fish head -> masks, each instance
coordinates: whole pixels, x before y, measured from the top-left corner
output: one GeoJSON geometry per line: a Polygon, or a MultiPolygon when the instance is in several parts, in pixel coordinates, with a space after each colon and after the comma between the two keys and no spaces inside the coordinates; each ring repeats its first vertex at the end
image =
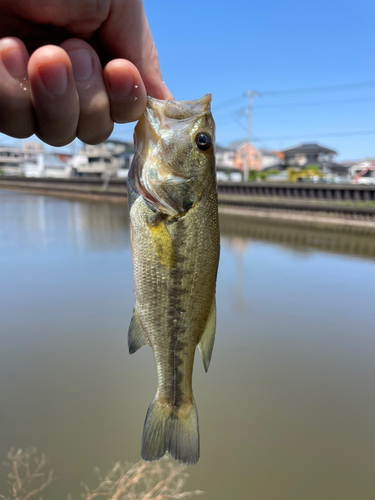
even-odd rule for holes
{"type": "Polygon", "coordinates": [[[215,181],[215,165],[214,148],[215,126],[210,109],[211,95],[207,94],[203,98],[192,101],[177,101],[148,98],[145,112],[135,128],[135,156],[129,174],[129,180],[135,184],[136,191],[144,197],[155,209],[168,215],[173,216],[183,213],[199,202],[208,184],[215,181]]]}

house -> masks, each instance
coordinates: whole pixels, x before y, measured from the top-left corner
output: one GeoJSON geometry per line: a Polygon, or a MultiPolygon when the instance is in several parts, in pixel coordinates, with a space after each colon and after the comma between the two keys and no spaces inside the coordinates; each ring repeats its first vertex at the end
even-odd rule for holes
{"type": "Polygon", "coordinates": [[[226,148],[221,146],[217,144],[215,150],[216,167],[220,167],[222,169],[227,168],[232,169],[230,168],[234,168],[234,163],[236,151],[234,148],[226,148]]]}
{"type": "Polygon", "coordinates": [[[236,151],[234,148],[226,148],[216,144],[215,152],[215,156],[216,170],[217,181],[243,181],[243,173],[241,170],[234,168],[234,162],[236,151]]]}
{"type": "Polygon", "coordinates": [[[41,143],[32,141],[23,141],[22,147],[0,146],[0,174],[10,176],[19,176],[23,174],[21,167],[22,163],[26,161],[35,161],[35,155],[44,153],[43,146],[41,143]]]}
{"type": "Polygon", "coordinates": [[[281,170],[280,165],[284,158],[283,153],[277,151],[261,148],[258,150],[261,156],[261,170],[270,170],[274,169],[281,170]]]}
{"type": "Polygon", "coordinates": [[[284,154],[284,162],[285,168],[290,167],[304,168],[311,165],[322,167],[328,163],[333,163],[333,158],[337,153],[336,151],[322,146],[316,143],[311,143],[307,144],[303,144],[280,151],[284,154]]]}
{"type": "Polygon", "coordinates": [[[105,141],[107,149],[111,152],[112,156],[119,159],[120,165],[116,175],[119,177],[127,177],[130,166],[134,156],[134,144],[129,142],[112,139],[105,141]]]}
{"type": "Polygon", "coordinates": [[[83,144],[83,147],[79,150],[77,155],[70,160],[69,165],[73,168],[74,175],[79,176],[102,177],[113,176],[117,175],[122,177],[126,177],[132,160],[134,155],[134,147],[132,143],[110,139],[100,144],[94,145],[83,144]]]}
{"type": "Polygon", "coordinates": [[[0,146],[0,174],[10,176],[17,176],[21,175],[20,163],[21,163],[24,157],[19,147],[0,146]]]}
{"type": "Polygon", "coordinates": [[[70,177],[71,173],[71,167],[67,163],[62,161],[54,155],[41,153],[35,153],[28,158],[21,162],[20,167],[21,173],[26,177],[43,177],[66,178],[70,177]]]}
{"type": "Polygon", "coordinates": [[[261,170],[261,155],[259,151],[255,147],[253,144],[246,142],[242,142],[237,145],[236,150],[234,162],[234,167],[244,172],[247,165],[249,170],[261,170]]]}

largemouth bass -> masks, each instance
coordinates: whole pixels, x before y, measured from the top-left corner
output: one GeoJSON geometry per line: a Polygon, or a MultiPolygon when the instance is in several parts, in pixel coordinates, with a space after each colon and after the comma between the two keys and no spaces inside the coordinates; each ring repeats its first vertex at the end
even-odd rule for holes
{"type": "Polygon", "coordinates": [[[192,391],[192,374],[195,351],[198,344],[206,372],[210,363],[214,340],[216,317],[215,292],[219,253],[219,233],[214,148],[215,125],[210,110],[211,94],[198,100],[178,102],[148,98],[146,109],[135,129],[135,155],[128,175],[128,198],[131,227],[131,240],[134,274],[135,305],[128,335],[129,352],[133,353],[146,344],[151,346],[156,363],[158,380],[157,393],[148,410],[144,425],[141,450],[142,459],[149,461],[161,458],[167,451],[182,464],[195,464],[199,458],[199,434],[197,413],[192,391]]]}

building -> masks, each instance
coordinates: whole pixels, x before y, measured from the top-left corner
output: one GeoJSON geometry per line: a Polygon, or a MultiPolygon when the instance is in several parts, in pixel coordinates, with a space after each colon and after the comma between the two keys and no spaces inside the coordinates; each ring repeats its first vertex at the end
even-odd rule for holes
{"type": "Polygon", "coordinates": [[[258,150],[260,154],[261,158],[261,170],[270,170],[274,169],[281,170],[280,165],[283,161],[284,157],[283,153],[276,151],[262,148],[258,150]]]}
{"type": "Polygon", "coordinates": [[[261,155],[254,145],[250,143],[246,142],[241,142],[236,148],[234,163],[234,167],[244,172],[247,164],[249,170],[261,170],[262,161],[261,160],[261,155]]]}
{"type": "Polygon", "coordinates": [[[11,176],[40,177],[52,177],[65,178],[70,176],[71,170],[69,166],[66,162],[59,158],[60,154],[45,154],[43,144],[35,141],[23,141],[22,147],[16,147],[0,146],[0,175],[11,176]]]}
{"type": "Polygon", "coordinates": [[[220,167],[220,169],[229,168],[229,169],[234,168],[234,164],[236,151],[234,148],[225,148],[217,144],[215,150],[216,167],[220,167]]]}
{"type": "Polygon", "coordinates": [[[28,177],[42,177],[65,178],[70,177],[71,173],[71,167],[67,163],[62,161],[57,156],[50,154],[38,153],[25,160],[20,165],[21,175],[28,177]]]}
{"type": "Polygon", "coordinates": [[[333,158],[337,153],[336,151],[322,146],[316,143],[312,143],[308,144],[303,144],[280,151],[284,154],[284,162],[285,168],[290,167],[304,168],[313,165],[321,168],[328,163],[333,163],[333,158]]]}
{"type": "Polygon", "coordinates": [[[99,177],[116,176],[126,177],[134,154],[134,146],[130,143],[111,139],[97,145],[93,145],[83,144],[83,147],[79,150],[77,155],[72,158],[69,163],[73,170],[75,176],[99,177]]]}
{"type": "Polygon", "coordinates": [[[234,165],[236,150],[232,148],[225,148],[219,145],[216,145],[215,152],[216,171],[217,177],[217,181],[243,181],[243,172],[240,170],[235,168],[234,165]]]}
{"type": "Polygon", "coordinates": [[[113,139],[108,139],[105,143],[108,149],[115,158],[119,158],[120,164],[119,169],[117,172],[117,177],[127,177],[130,166],[134,156],[134,145],[133,143],[121,141],[113,139]]]}
{"type": "Polygon", "coordinates": [[[42,143],[30,141],[23,141],[22,147],[0,146],[0,174],[8,176],[18,176],[23,175],[21,165],[26,161],[35,162],[35,155],[44,153],[43,147],[42,143]]]}
{"type": "Polygon", "coordinates": [[[0,146],[0,174],[8,176],[17,176],[21,175],[20,163],[21,163],[24,157],[19,147],[0,146]]]}

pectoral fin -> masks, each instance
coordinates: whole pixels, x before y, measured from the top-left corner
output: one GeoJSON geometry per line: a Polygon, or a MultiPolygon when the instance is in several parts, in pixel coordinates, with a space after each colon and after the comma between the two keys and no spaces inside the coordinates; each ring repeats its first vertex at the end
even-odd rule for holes
{"type": "Polygon", "coordinates": [[[210,362],[214,343],[216,324],[216,303],[214,297],[211,308],[204,331],[199,341],[198,346],[205,370],[207,373],[210,362]]]}
{"type": "Polygon", "coordinates": [[[133,313],[128,332],[128,343],[129,353],[131,354],[135,353],[138,349],[147,344],[143,331],[142,327],[139,320],[136,308],[134,308],[133,313]]]}
{"type": "Polygon", "coordinates": [[[176,267],[177,261],[177,255],[170,235],[163,221],[158,224],[154,226],[149,224],[149,229],[151,234],[153,246],[156,253],[161,263],[166,267],[170,269],[176,267]]]}

